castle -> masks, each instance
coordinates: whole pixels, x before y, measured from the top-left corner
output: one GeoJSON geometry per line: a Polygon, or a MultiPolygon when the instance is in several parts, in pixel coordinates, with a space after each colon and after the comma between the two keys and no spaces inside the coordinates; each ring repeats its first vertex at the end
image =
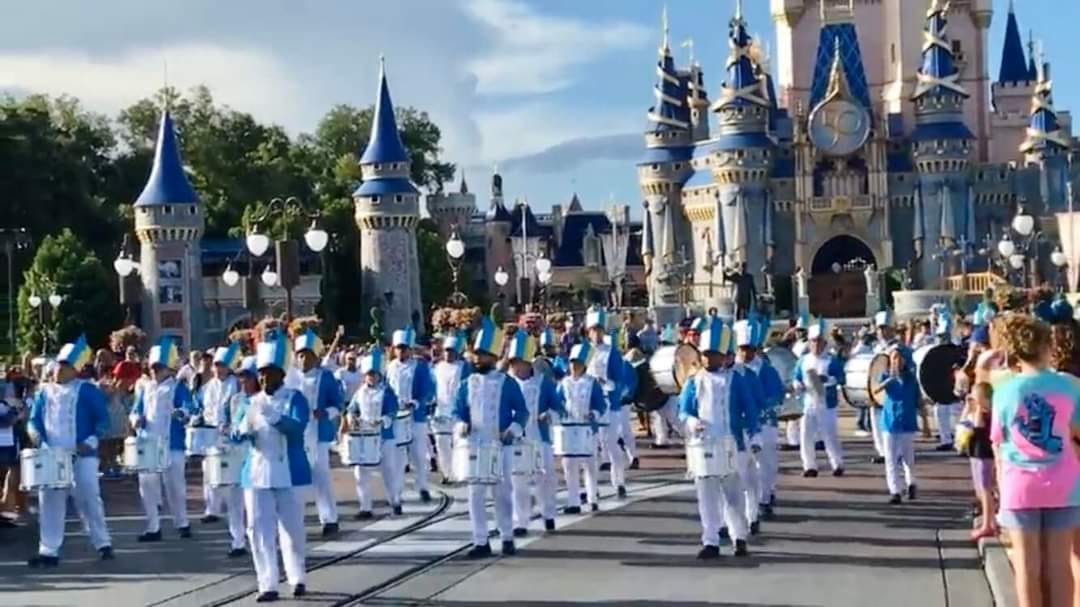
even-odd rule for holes
{"type": "Polygon", "coordinates": [[[1067,208],[1066,184],[1075,146],[1069,114],[1054,110],[1049,66],[1031,44],[1026,57],[1016,14],[1010,3],[998,78],[989,77],[988,31],[992,16],[991,0],[770,0],[778,44],[777,73],[773,75],[762,42],[749,36],[739,0],[727,35],[730,50],[716,100],[709,99],[703,67],[692,59],[686,67],[677,66],[670,49],[666,20],[656,68],[655,103],[647,112],[646,151],[637,166],[646,214],[642,247],[651,305],[660,310],[677,306],[687,281],[692,285],[692,301],[721,306],[730,294],[713,289],[716,274],[745,268],[758,277],[758,290],[772,290],[779,309],[796,309],[792,276],[808,276],[810,312],[830,316],[869,315],[864,267],[904,269],[915,287],[938,287],[946,274],[988,263],[987,248],[991,253],[1021,206],[1049,238],[1036,246],[1035,262],[1046,276],[1057,235],[1053,214],[1067,208]]]}

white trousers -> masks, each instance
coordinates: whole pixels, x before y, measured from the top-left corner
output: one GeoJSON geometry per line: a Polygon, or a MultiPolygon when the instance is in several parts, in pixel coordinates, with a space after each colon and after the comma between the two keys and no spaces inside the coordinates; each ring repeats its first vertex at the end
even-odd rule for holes
{"type": "Polygon", "coordinates": [[[453,434],[435,434],[435,446],[437,462],[440,474],[445,478],[452,479],[452,468],[453,438],[453,434]]]}
{"type": "Polygon", "coordinates": [[[338,514],[336,501],[333,491],[330,467],[330,443],[324,442],[318,442],[315,452],[316,457],[312,465],[312,486],[305,489],[306,497],[303,502],[307,503],[311,501],[313,495],[321,525],[338,523],[338,514]]]}
{"type": "Polygon", "coordinates": [[[189,523],[186,508],[185,453],[179,450],[171,450],[169,456],[169,464],[163,473],[142,473],[138,475],[139,492],[147,523],[145,532],[154,533],[160,531],[159,504],[160,506],[163,484],[166,504],[173,519],[174,527],[178,529],[188,527],[189,523]]]}
{"type": "Polygon", "coordinates": [[[682,433],[678,422],[676,413],[677,407],[677,397],[671,395],[663,407],[658,410],[651,413],[652,430],[654,439],[654,444],[658,446],[665,446],[670,442],[669,429],[682,433]]]}
{"type": "Polygon", "coordinates": [[[542,516],[546,520],[554,519],[556,512],[556,494],[558,481],[551,444],[539,443],[540,448],[541,470],[532,476],[514,475],[511,480],[513,490],[514,522],[514,528],[527,528],[532,516],[532,498],[534,487],[537,502],[540,506],[542,516]]]}
{"type": "Polygon", "coordinates": [[[611,483],[614,488],[625,485],[625,471],[627,464],[627,459],[624,451],[617,445],[618,435],[617,428],[613,425],[599,426],[598,439],[602,450],[610,463],[610,470],[609,474],[611,483]]]}
{"type": "Polygon", "coordinates": [[[889,492],[893,495],[902,494],[907,487],[915,484],[913,471],[914,461],[914,433],[897,433],[883,432],[883,441],[886,453],[885,465],[886,481],[889,492]],[[903,471],[903,484],[901,484],[901,467],[903,471]]]}
{"type": "Polygon", "coordinates": [[[702,526],[702,545],[719,546],[719,532],[722,527],[728,528],[731,537],[735,540],[746,540],[748,533],[748,523],[745,517],[743,500],[744,496],[737,475],[730,475],[724,478],[714,477],[694,479],[697,494],[699,515],[702,526]]]}
{"type": "Polygon", "coordinates": [[[248,527],[259,592],[277,591],[280,576],[278,565],[278,542],[280,537],[282,559],[288,581],[292,586],[305,582],[305,555],[304,502],[297,488],[281,488],[277,489],[244,489],[243,494],[248,516],[248,527]]]}
{"type": "Polygon", "coordinates": [[[417,492],[428,490],[428,482],[430,458],[428,451],[429,447],[428,426],[426,422],[418,422],[414,420],[412,429],[413,435],[412,442],[406,446],[407,460],[403,458],[400,464],[402,487],[404,483],[406,462],[410,465],[414,476],[414,487],[417,492]]]}
{"type": "Polygon", "coordinates": [[[831,467],[835,470],[843,467],[843,454],[837,431],[837,410],[822,406],[807,408],[801,420],[801,435],[800,454],[804,470],[817,470],[815,443],[815,436],[822,436],[825,443],[826,451],[831,467]]]}
{"type": "Polygon", "coordinates": [[[797,447],[800,445],[801,431],[801,424],[799,419],[787,421],[785,430],[786,444],[790,446],[797,447]]]}
{"type": "Polygon", "coordinates": [[[612,427],[615,432],[615,440],[622,439],[626,456],[630,460],[637,458],[636,438],[633,429],[631,405],[624,405],[618,412],[612,414],[612,427]]]}
{"type": "Polygon", "coordinates": [[[952,403],[950,404],[935,404],[935,416],[939,434],[940,436],[939,443],[943,445],[953,444],[953,439],[954,427],[956,423],[956,414],[959,403],[952,403]]]}
{"type": "Polygon", "coordinates": [[[775,493],[778,474],[779,461],[778,452],[778,427],[766,424],[762,426],[760,434],[762,443],[762,449],[756,456],[758,488],[758,503],[763,504],[768,504],[772,495],[775,493]]]}
{"type": "Polygon", "coordinates": [[[99,461],[97,457],[78,457],[75,463],[73,473],[73,487],[69,489],[40,489],[38,493],[39,505],[39,554],[43,556],[58,557],[63,542],[67,505],[67,498],[70,493],[82,521],[83,527],[95,549],[99,549],[112,545],[106,522],[103,503],[101,498],[98,476],[99,461]]]}
{"type": "Polygon", "coordinates": [[[872,437],[875,450],[879,457],[885,457],[885,450],[882,437],[882,432],[880,427],[881,423],[881,418],[882,407],[870,407],[869,413],[872,437]]]}
{"type": "Polygon", "coordinates": [[[245,511],[243,489],[238,486],[219,487],[223,499],[226,504],[228,529],[231,536],[231,549],[242,549],[246,547],[247,532],[244,513],[245,511]]]}
{"type": "Polygon", "coordinates": [[[748,523],[757,522],[759,517],[759,495],[760,491],[756,455],[748,451],[737,452],[737,460],[739,484],[743,492],[745,513],[748,523]]]}
{"type": "Polygon", "coordinates": [[[359,510],[363,512],[371,512],[373,508],[373,491],[371,485],[377,469],[382,477],[385,495],[391,506],[400,505],[400,495],[401,491],[399,486],[401,465],[397,460],[399,451],[393,441],[382,441],[381,450],[381,460],[379,466],[352,466],[359,504],[359,510]]]}
{"type": "Polygon", "coordinates": [[[585,492],[587,499],[590,504],[598,503],[598,465],[595,457],[562,457],[562,463],[567,489],[567,505],[571,507],[581,507],[581,487],[580,478],[582,469],[584,469],[585,492]]]}
{"type": "Polygon", "coordinates": [[[486,545],[488,541],[488,522],[486,504],[488,489],[492,489],[494,500],[496,520],[501,541],[511,541],[513,537],[513,511],[511,482],[512,454],[511,446],[503,446],[500,461],[501,473],[497,484],[491,485],[469,484],[468,489],[468,504],[474,545],[486,545]]]}

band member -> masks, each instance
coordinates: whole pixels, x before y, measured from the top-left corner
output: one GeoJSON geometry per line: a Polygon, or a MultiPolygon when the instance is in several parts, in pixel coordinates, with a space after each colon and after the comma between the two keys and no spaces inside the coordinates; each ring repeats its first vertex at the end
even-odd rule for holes
{"type": "Polygon", "coordinates": [[[622,377],[624,361],[615,347],[605,343],[607,314],[603,309],[594,309],[587,313],[586,322],[592,354],[588,362],[587,371],[599,384],[604,394],[607,407],[606,411],[598,418],[599,432],[599,444],[609,460],[611,485],[616,489],[619,499],[626,496],[625,482],[626,456],[617,443],[622,416],[622,377]]]}
{"type": "MultiPolygon", "coordinates": [[[[585,372],[592,352],[592,347],[589,343],[576,344],[571,350],[569,364],[570,374],[562,379],[557,387],[557,399],[563,406],[565,421],[577,423],[591,423],[594,434],[600,429],[596,421],[606,410],[607,406],[605,397],[598,381],[585,372]]],[[[585,497],[592,511],[598,511],[598,467],[595,455],[584,457],[562,457],[562,463],[567,489],[567,505],[563,511],[568,514],[580,514],[582,496],[580,477],[584,467],[585,497]]]]}
{"type": "Polygon", "coordinates": [[[778,412],[785,395],[785,387],[778,372],[769,361],[768,357],[757,353],[763,347],[768,334],[769,322],[767,318],[758,319],[759,327],[754,335],[752,345],[739,347],[739,354],[744,365],[756,374],[761,385],[763,396],[763,403],[759,410],[760,437],[761,451],[756,456],[759,485],[758,498],[760,511],[768,518],[772,515],[779,467],[778,448],[778,412]]]}
{"type": "MultiPolygon", "coordinates": [[[[791,350],[797,359],[802,357],[808,347],[808,330],[811,324],[810,318],[808,314],[804,312],[798,318],[795,325],[795,342],[791,345],[791,350]]],[[[800,448],[801,434],[801,419],[791,420],[786,422],[785,433],[785,443],[782,448],[786,450],[797,450],[800,448]]]]}
{"type": "MultiPolygon", "coordinates": [[[[383,352],[380,347],[376,347],[363,357],[360,367],[364,379],[347,407],[347,418],[351,431],[379,430],[381,438],[381,459],[378,467],[382,477],[385,495],[395,515],[402,515],[400,480],[401,467],[398,461],[398,451],[394,437],[394,422],[398,409],[397,397],[383,379],[383,352]]],[[[368,520],[373,518],[373,500],[371,486],[373,467],[354,465],[353,470],[359,504],[356,520],[368,520]]]]}
{"type": "MultiPolygon", "coordinates": [[[[239,344],[234,342],[227,347],[218,348],[214,353],[212,376],[200,389],[196,396],[196,412],[192,420],[192,425],[219,428],[224,436],[228,435],[229,413],[229,404],[232,398],[238,391],[238,383],[232,372],[233,366],[239,362],[239,344]]],[[[231,492],[231,487],[210,487],[205,458],[202,463],[204,507],[203,523],[213,523],[219,520],[220,513],[231,492]]],[[[244,545],[241,536],[239,547],[244,545]]]]}
{"type": "Polygon", "coordinates": [[[345,365],[335,370],[333,375],[341,387],[343,398],[343,402],[349,402],[360,385],[362,381],[362,374],[357,367],[358,359],[358,354],[354,351],[347,351],[344,356],[345,365]]]}
{"type": "MultiPolygon", "coordinates": [[[[247,356],[242,359],[236,373],[238,392],[231,397],[228,409],[227,436],[231,439],[253,397],[260,392],[257,360],[255,356],[247,356]]],[[[227,504],[229,532],[232,540],[232,546],[227,556],[231,558],[238,558],[246,555],[245,541],[247,537],[247,527],[245,523],[245,515],[244,492],[242,487],[229,487],[230,491],[227,504]]]]}
{"type": "Polygon", "coordinates": [[[436,400],[432,423],[435,439],[435,448],[443,485],[449,484],[452,474],[452,441],[453,437],[452,426],[453,404],[462,381],[467,377],[471,370],[470,365],[461,358],[461,350],[464,345],[463,337],[456,335],[450,335],[444,339],[442,346],[442,360],[435,364],[434,368],[436,400]]]}
{"type": "Polygon", "coordinates": [[[738,459],[740,483],[744,492],[744,502],[751,535],[756,535],[760,529],[760,481],[757,459],[762,450],[760,432],[761,411],[765,406],[765,394],[759,376],[746,365],[753,357],[753,349],[758,339],[757,335],[763,329],[756,319],[738,320],[733,326],[734,343],[737,348],[733,362],[733,369],[741,378],[745,393],[749,398],[744,404],[746,409],[745,413],[748,423],[744,429],[745,439],[750,449],[738,451],[738,459]]]}
{"type": "Polygon", "coordinates": [[[892,345],[888,351],[890,366],[889,372],[882,374],[879,385],[875,389],[875,394],[884,396],[881,418],[882,441],[886,451],[885,462],[886,481],[891,504],[900,504],[905,486],[908,499],[916,499],[916,488],[913,471],[914,461],[914,434],[917,429],[917,414],[919,394],[919,387],[913,370],[909,365],[899,345],[892,345]],[[904,473],[904,485],[901,485],[901,465],[904,473]]]}
{"type": "MultiPolygon", "coordinates": [[[[415,477],[414,484],[422,502],[429,502],[431,497],[428,487],[429,458],[428,453],[429,440],[427,430],[428,404],[436,397],[431,372],[427,363],[412,357],[413,329],[395,330],[392,336],[392,344],[396,357],[387,364],[387,380],[397,397],[400,409],[412,411],[413,431],[412,441],[408,445],[408,464],[415,477]]],[[[406,462],[401,462],[403,475],[406,462]]]]}
{"type": "MultiPolygon", "coordinates": [[[[679,415],[691,436],[727,444],[734,443],[738,449],[745,450],[745,435],[751,421],[747,413],[746,392],[739,384],[739,375],[727,366],[732,338],[731,329],[717,318],[713,318],[701,336],[700,345],[704,367],[683,388],[679,398],[679,415]]],[[[726,537],[734,537],[735,556],[748,555],[747,541],[748,527],[744,502],[744,495],[737,472],[728,475],[695,478],[699,515],[702,526],[702,547],[697,556],[701,559],[718,558],[720,541],[726,537]],[[723,534],[723,529],[729,530],[729,534],[723,534]],[[721,511],[726,524],[722,524],[721,511]]]]}
{"type": "MultiPolygon", "coordinates": [[[[934,402],[934,410],[939,436],[939,445],[934,449],[940,452],[953,451],[953,434],[959,411],[963,407],[958,399],[947,403],[934,402]]],[[[953,324],[951,315],[946,310],[938,316],[935,332],[939,344],[953,344],[952,330],[953,324]]],[[[948,370],[951,375],[953,370],[948,370]]]]}
{"type": "Polygon", "coordinates": [[[113,553],[98,480],[98,452],[100,440],[108,434],[109,416],[104,394],[90,382],[77,379],[78,372],[90,362],[91,352],[84,338],[80,337],[76,342],[63,345],[59,353],[54,381],[42,384],[32,404],[28,429],[32,442],[40,448],[65,450],[64,458],[75,454],[72,488],[41,488],[38,492],[39,514],[39,540],[38,555],[29,559],[29,567],[56,567],[59,563],[59,554],[63,541],[68,494],[71,494],[86,531],[101,560],[112,560],[113,553]]]}
{"type": "Polygon", "coordinates": [[[552,531],[555,527],[557,476],[551,442],[550,425],[553,416],[562,414],[564,410],[559,403],[554,382],[545,376],[535,371],[531,361],[535,356],[534,340],[523,331],[519,329],[509,344],[506,355],[510,363],[510,372],[521,390],[528,413],[528,421],[525,427],[524,438],[539,449],[541,469],[531,476],[517,475],[512,477],[514,512],[514,537],[525,537],[532,512],[532,498],[531,485],[535,484],[537,501],[540,507],[546,530],[552,531]]]}
{"type": "Polygon", "coordinates": [[[284,388],[284,378],[288,365],[289,345],[284,335],[280,333],[257,345],[256,360],[261,391],[250,398],[232,437],[234,441],[251,445],[243,467],[241,477],[258,588],[257,602],[269,602],[278,600],[278,542],[280,537],[282,559],[288,581],[293,587],[293,597],[306,595],[304,508],[303,489],[312,483],[312,473],[305,447],[311,416],[307,402],[301,391],[284,388]]]}
{"type": "MultiPolygon", "coordinates": [[[[887,311],[880,311],[875,316],[875,322],[877,334],[877,340],[873,347],[874,354],[884,353],[894,346],[900,345],[895,337],[895,332],[892,325],[892,314],[887,311]]],[[[878,464],[885,463],[885,453],[880,426],[882,411],[880,407],[869,407],[870,430],[876,455],[871,459],[872,463],[878,464]]]]}
{"type": "Polygon", "coordinates": [[[150,379],[139,385],[130,419],[136,432],[167,444],[169,455],[164,473],[139,473],[139,492],[147,522],[146,531],[137,538],[141,542],[155,542],[163,539],[160,528],[159,505],[163,482],[165,498],[175,526],[181,538],[191,538],[191,532],[186,510],[185,459],[185,426],[194,410],[193,400],[186,384],[177,380],[173,371],[179,359],[176,343],[166,335],[149,352],[150,379]]]}
{"type": "Polygon", "coordinates": [[[305,431],[305,446],[311,466],[312,482],[315,500],[324,538],[339,531],[337,506],[330,477],[330,447],[336,437],[337,423],[342,407],[342,393],[340,385],[330,372],[320,365],[320,351],[323,344],[313,330],[309,329],[295,339],[294,348],[301,377],[299,389],[307,402],[311,416],[305,431]]]}
{"type": "Polygon", "coordinates": [[[546,375],[553,383],[558,381],[567,374],[566,360],[558,355],[557,346],[553,331],[550,327],[545,327],[540,333],[539,338],[540,352],[534,362],[534,369],[546,375]]]}
{"type": "MultiPolygon", "coordinates": [[[[513,511],[511,481],[512,452],[509,446],[512,441],[522,437],[529,415],[520,389],[517,383],[495,368],[497,353],[501,343],[501,333],[490,318],[485,317],[476,335],[473,348],[476,358],[474,372],[462,381],[454,405],[454,417],[458,420],[457,435],[476,444],[501,443],[500,470],[497,483],[493,486],[495,513],[504,556],[513,555],[516,551],[513,539],[513,511]]],[[[492,554],[488,539],[488,528],[486,507],[487,485],[470,484],[468,488],[469,510],[473,536],[473,547],[468,553],[468,558],[483,558],[492,554]]]]}
{"type": "Polygon", "coordinates": [[[805,477],[814,477],[818,476],[814,438],[817,434],[823,437],[827,455],[835,477],[844,476],[842,450],[837,431],[837,410],[838,400],[837,387],[845,382],[844,371],[840,359],[828,353],[824,321],[819,320],[808,329],[809,349],[798,361],[794,373],[793,388],[802,394],[804,406],[800,451],[805,477]]]}

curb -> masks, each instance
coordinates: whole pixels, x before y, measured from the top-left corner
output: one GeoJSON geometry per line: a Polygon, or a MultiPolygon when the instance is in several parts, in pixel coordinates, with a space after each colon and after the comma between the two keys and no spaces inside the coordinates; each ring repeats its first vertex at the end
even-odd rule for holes
{"type": "Polygon", "coordinates": [[[978,550],[983,562],[984,570],[989,583],[994,602],[997,607],[1017,607],[1017,594],[1013,576],[1012,567],[1005,549],[997,537],[980,539],[978,545],[978,550]]]}

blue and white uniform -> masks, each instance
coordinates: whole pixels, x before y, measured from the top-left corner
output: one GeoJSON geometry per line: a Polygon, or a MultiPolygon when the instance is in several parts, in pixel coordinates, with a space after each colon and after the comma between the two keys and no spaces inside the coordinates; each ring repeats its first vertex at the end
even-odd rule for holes
{"type": "MultiPolygon", "coordinates": [[[[452,475],[453,417],[453,404],[462,381],[470,374],[470,366],[460,358],[450,362],[443,360],[435,364],[433,369],[435,388],[435,408],[431,420],[431,424],[434,435],[438,467],[444,479],[449,479],[452,475]]],[[[444,350],[451,341],[448,337],[444,350]]]]}
{"type": "Polygon", "coordinates": [[[775,493],[779,467],[778,448],[778,413],[785,396],[785,387],[778,372],[765,355],[757,354],[746,366],[757,374],[764,395],[764,403],[759,412],[761,451],[757,456],[759,488],[758,502],[763,505],[770,503],[771,496],[775,493]]]}
{"type": "MultiPolygon", "coordinates": [[[[311,415],[307,401],[301,392],[281,386],[272,395],[263,391],[249,397],[241,419],[233,430],[233,441],[251,445],[242,469],[241,480],[247,513],[252,552],[259,593],[276,592],[279,583],[278,544],[280,535],[282,560],[289,583],[294,586],[305,583],[305,544],[303,488],[312,484],[312,471],[305,449],[305,436],[311,415]]],[[[258,344],[257,354],[258,368],[283,367],[287,342],[283,340],[258,344]]]]}
{"type": "Polygon", "coordinates": [[[555,383],[545,376],[534,371],[528,379],[514,378],[521,390],[528,413],[528,421],[525,427],[524,438],[539,447],[541,470],[533,477],[521,475],[512,477],[515,528],[527,528],[532,514],[532,504],[531,485],[535,484],[537,502],[540,506],[541,513],[545,521],[553,520],[556,513],[556,496],[558,481],[551,441],[550,418],[556,417],[564,412],[557,395],[555,383]]]}
{"type": "MultiPolygon", "coordinates": [[[[228,435],[229,417],[229,404],[232,397],[239,391],[237,379],[230,374],[224,380],[214,376],[201,387],[196,395],[196,421],[201,421],[203,425],[221,429],[224,435],[228,435]]],[[[232,490],[228,487],[212,487],[207,483],[208,477],[205,459],[202,464],[204,506],[204,515],[219,516],[232,490]]],[[[242,497],[240,503],[242,508],[242,497]]]]}
{"type": "Polygon", "coordinates": [[[891,495],[899,495],[915,484],[913,471],[914,461],[914,435],[917,430],[917,414],[920,390],[914,373],[907,367],[899,376],[893,377],[884,372],[878,380],[883,383],[885,389],[881,415],[881,426],[882,440],[885,452],[885,470],[887,487],[891,495]],[[901,484],[901,466],[904,474],[904,484],[901,484]]]}
{"type": "MultiPolygon", "coordinates": [[[[834,471],[843,469],[843,455],[837,429],[838,386],[843,385],[845,381],[844,369],[840,358],[825,352],[816,355],[811,347],[798,359],[793,375],[793,386],[796,392],[801,392],[804,405],[804,415],[801,421],[800,453],[804,471],[816,470],[815,438],[820,435],[824,441],[830,465],[834,471]],[[817,378],[815,382],[809,384],[811,375],[817,378]]],[[[817,325],[810,329],[810,339],[824,339],[824,330],[817,325]]]]}
{"type": "MultiPolygon", "coordinates": [[[[361,382],[347,408],[347,417],[351,429],[368,431],[379,430],[381,438],[381,459],[378,468],[382,477],[385,494],[392,508],[400,505],[401,487],[401,465],[398,461],[399,454],[394,435],[394,420],[398,411],[398,402],[395,394],[381,377],[375,385],[370,385],[365,381],[361,382]]],[[[353,470],[360,512],[371,513],[373,508],[373,495],[371,483],[375,467],[354,465],[353,470]]]]}
{"type": "MultiPolygon", "coordinates": [[[[393,360],[387,363],[386,372],[387,382],[397,395],[400,410],[410,410],[412,414],[413,441],[407,447],[408,462],[413,472],[415,489],[419,492],[427,492],[429,469],[428,406],[435,398],[435,388],[430,367],[425,361],[410,357],[407,361],[393,360]]],[[[402,475],[404,475],[405,458],[401,458],[402,475]]]]}
{"type": "Polygon", "coordinates": [[[164,442],[168,445],[169,456],[166,469],[161,473],[142,473],[138,475],[140,496],[146,518],[146,533],[152,534],[160,532],[159,508],[163,481],[165,498],[176,529],[189,529],[189,523],[186,511],[185,450],[185,426],[195,409],[195,404],[186,384],[178,380],[174,374],[161,381],[149,379],[138,385],[133,408],[129,417],[132,424],[140,433],[164,442]],[[138,430],[139,424],[145,424],[142,429],[138,430]]]}
{"type": "MultiPolygon", "coordinates": [[[[626,455],[618,444],[618,439],[623,433],[624,416],[622,404],[622,377],[624,361],[615,347],[601,342],[591,344],[593,353],[586,366],[586,373],[595,379],[599,385],[605,398],[606,408],[604,413],[597,418],[599,444],[610,462],[610,478],[612,486],[616,489],[625,485],[625,470],[628,463],[626,455]]],[[[624,421],[628,428],[629,422],[628,416],[624,421]]]]}
{"type": "MultiPolygon", "coordinates": [[[[528,411],[518,384],[501,371],[491,370],[485,373],[474,371],[460,385],[454,406],[454,417],[460,422],[458,433],[467,436],[470,441],[502,443],[501,470],[497,484],[493,486],[496,519],[501,539],[505,543],[513,541],[513,514],[511,480],[512,451],[508,441],[503,439],[503,434],[509,431],[513,438],[520,438],[528,421],[528,411]]],[[[469,509],[474,546],[484,546],[488,544],[488,528],[485,502],[488,486],[471,483],[468,487],[469,509]]]]}
{"type": "Polygon", "coordinates": [[[109,418],[105,395],[90,382],[74,379],[65,383],[44,383],[35,396],[31,408],[28,429],[34,442],[43,447],[66,450],[74,455],[80,445],[90,450],[87,454],[77,454],[73,471],[73,485],[71,489],[39,489],[39,555],[46,557],[58,557],[63,542],[67,500],[70,493],[94,548],[100,550],[111,547],[111,539],[106,523],[98,476],[98,448],[101,437],[106,436],[109,428],[109,418]]]}
{"type": "MultiPolygon", "coordinates": [[[[572,374],[562,378],[557,387],[557,398],[563,407],[563,420],[574,423],[585,423],[591,421],[594,432],[600,429],[596,421],[604,412],[607,406],[606,400],[600,385],[592,376],[585,374],[575,378],[572,374]]],[[[586,457],[563,457],[562,462],[567,489],[567,506],[571,508],[581,508],[581,471],[583,467],[586,497],[590,505],[596,506],[598,502],[598,479],[599,473],[596,455],[586,457]]],[[[580,344],[575,346],[575,350],[587,346],[580,344]]]]}
{"type": "MultiPolygon", "coordinates": [[[[801,439],[801,419],[788,420],[785,425],[785,441],[788,446],[793,447],[799,447],[801,439]]],[[[804,338],[798,340],[792,345],[791,350],[797,360],[808,350],[808,341],[804,338]]],[[[805,324],[802,328],[806,328],[805,324]]]]}
{"type": "Polygon", "coordinates": [[[342,392],[340,384],[330,371],[321,366],[317,365],[306,371],[300,371],[300,390],[308,404],[311,416],[306,425],[304,435],[304,444],[311,467],[314,496],[320,522],[324,526],[337,524],[338,520],[337,506],[332,487],[330,472],[330,447],[336,438],[337,424],[342,409],[342,392]],[[315,411],[321,412],[321,417],[315,418],[315,411]]]}

